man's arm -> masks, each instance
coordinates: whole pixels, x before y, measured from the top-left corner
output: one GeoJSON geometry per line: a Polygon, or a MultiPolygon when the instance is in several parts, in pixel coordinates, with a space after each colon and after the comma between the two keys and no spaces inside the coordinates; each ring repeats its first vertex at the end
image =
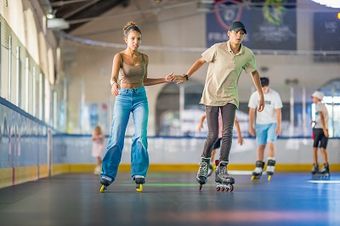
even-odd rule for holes
{"type": "Polygon", "coordinates": [[[281,108],[277,108],[279,109],[275,109],[276,113],[277,118],[276,116],[277,125],[276,130],[276,135],[280,135],[281,133],[281,129],[282,113],[281,108]]]}
{"type": "Polygon", "coordinates": [[[249,108],[249,126],[248,131],[251,136],[255,136],[255,134],[256,136],[254,127],[255,117],[255,108],[249,108]]]}
{"type": "Polygon", "coordinates": [[[253,83],[255,86],[259,95],[260,100],[259,101],[258,110],[259,112],[263,111],[265,105],[264,100],[264,96],[261,86],[259,73],[258,74],[257,70],[256,70],[251,73],[252,75],[252,79],[253,83]]]}
{"type": "Polygon", "coordinates": [[[206,114],[203,114],[201,117],[199,122],[197,126],[197,130],[200,132],[203,127],[203,124],[206,118],[206,114]]]}
{"type": "Polygon", "coordinates": [[[320,110],[320,115],[322,128],[325,136],[328,137],[329,137],[329,135],[328,130],[326,124],[327,126],[326,122],[327,123],[323,112],[321,111],[320,110]]]}
{"type": "Polygon", "coordinates": [[[238,143],[241,145],[243,145],[243,137],[241,131],[240,125],[239,124],[239,120],[238,122],[237,118],[235,118],[234,123],[237,133],[238,143]]]}
{"type": "Polygon", "coordinates": [[[188,80],[189,80],[190,77],[193,76],[194,73],[206,63],[206,61],[202,58],[204,57],[200,57],[200,58],[196,60],[188,70],[186,74],[182,76],[181,75],[177,75],[175,79],[176,83],[179,84],[180,84],[188,80]],[[187,75],[187,79],[186,77],[187,75]]]}

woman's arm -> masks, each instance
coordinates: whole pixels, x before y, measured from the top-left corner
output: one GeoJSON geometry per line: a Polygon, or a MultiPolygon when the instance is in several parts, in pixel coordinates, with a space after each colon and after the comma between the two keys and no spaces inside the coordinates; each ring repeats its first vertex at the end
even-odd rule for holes
{"type": "Polygon", "coordinates": [[[120,53],[116,53],[113,59],[112,68],[110,83],[111,85],[111,93],[116,96],[119,94],[118,76],[120,68],[121,62],[122,61],[120,53]]]}
{"type": "Polygon", "coordinates": [[[146,66],[146,70],[144,79],[143,84],[144,82],[144,86],[150,86],[165,83],[172,82],[174,78],[172,73],[165,75],[165,77],[163,78],[148,78],[148,69],[147,71],[148,65],[148,57],[147,55],[143,55],[145,56],[146,66]]]}

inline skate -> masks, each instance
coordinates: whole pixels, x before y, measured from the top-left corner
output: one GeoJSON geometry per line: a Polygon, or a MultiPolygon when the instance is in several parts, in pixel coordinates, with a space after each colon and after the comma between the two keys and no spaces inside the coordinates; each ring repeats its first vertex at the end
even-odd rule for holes
{"type": "Polygon", "coordinates": [[[263,171],[264,165],[265,163],[263,161],[259,160],[257,161],[256,162],[256,167],[252,173],[251,181],[252,179],[252,181],[255,180],[259,180],[261,178],[263,171]]]}
{"type": "Polygon", "coordinates": [[[196,177],[196,179],[200,186],[199,185],[199,190],[202,190],[202,187],[205,183],[206,185],[208,174],[209,174],[210,158],[201,157],[201,161],[200,164],[196,177]]]}
{"type": "Polygon", "coordinates": [[[219,191],[224,192],[224,191],[228,192],[232,192],[234,188],[233,185],[235,182],[234,178],[230,176],[229,176],[227,168],[228,162],[226,161],[220,161],[217,166],[215,174],[216,190],[219,191]]]}

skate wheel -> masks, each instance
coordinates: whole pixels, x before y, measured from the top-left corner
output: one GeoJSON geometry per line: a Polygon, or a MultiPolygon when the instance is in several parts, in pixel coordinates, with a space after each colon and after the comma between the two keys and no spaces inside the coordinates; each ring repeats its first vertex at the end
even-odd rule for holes
{"type": "Polygon", "coordinates": [[[234,186],[231,184],[230,183],[230,188],[229,192],[232,192],[234,190],[234,186]]]}
{"type": "Polygon", "coordinates": [[[101,185],[100,189],[100,193],[104,193],[106,189],[105,185],[101,185]]]}
{"type": "Polygon", "coordinates": [[[221,190],[220,186],[217,186],[216,189],[216,191],[220,191],[221,190]]]}
{"type": "Polygon", "coordinates": [[[140,184],[136,186],[136,191],[138,192],[142,192],[143,190],[143,186],[144,185],[140,184]]]}
{"type": "Polygon", "coordinates": [[[203,184],[200,184],[199,187],[199,191],[201,191],[203,187],[203,184]]]}
{"type": "Polygon", "coordinates": [[[252,176],[251,179],[251,181],[255,180],[255,176],[252,176]]]}
{"type": "Polygon", "coordinates": [[[225,184],[225,191],[227,192],[231,192],[232,190],[233,189],[231,184],[227,184],[226,186],[225,184]]]}
{"type": "Polygon", "coordinates": [[[270,174],[268,177],[268,181],[271,181],[272,176],[270,174]]]}

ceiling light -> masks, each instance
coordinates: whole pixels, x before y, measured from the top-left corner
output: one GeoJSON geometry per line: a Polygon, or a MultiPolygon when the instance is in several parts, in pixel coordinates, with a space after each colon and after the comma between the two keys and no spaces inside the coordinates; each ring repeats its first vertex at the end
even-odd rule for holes
{"type": "Polygon", "coordinates": [[[312,1],[325,6],[333,8],[340,8],[340,1],[330,0],[312,0],[312,1]]]}

